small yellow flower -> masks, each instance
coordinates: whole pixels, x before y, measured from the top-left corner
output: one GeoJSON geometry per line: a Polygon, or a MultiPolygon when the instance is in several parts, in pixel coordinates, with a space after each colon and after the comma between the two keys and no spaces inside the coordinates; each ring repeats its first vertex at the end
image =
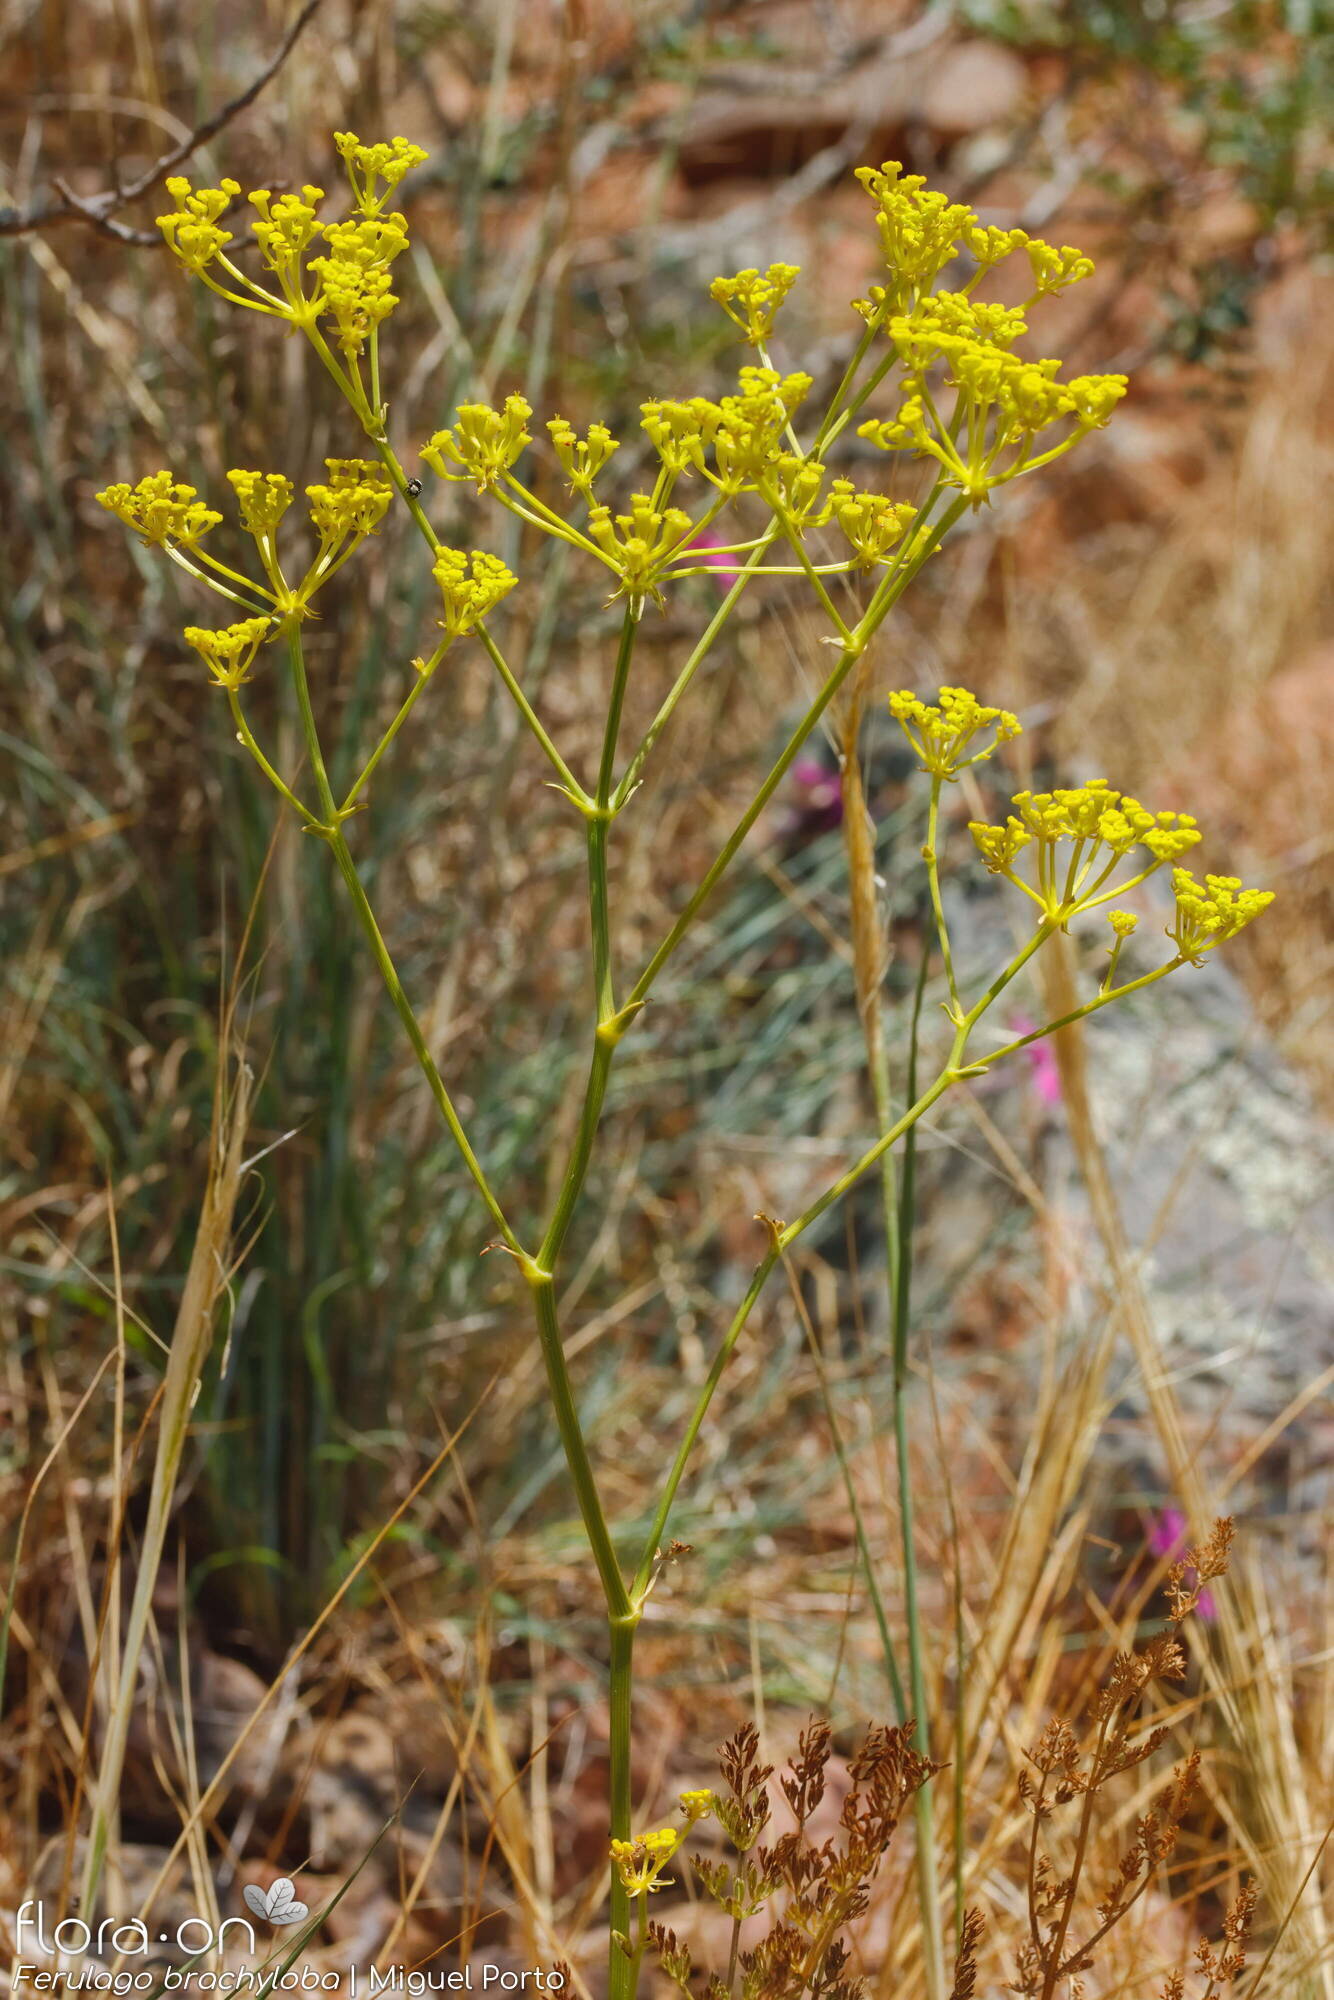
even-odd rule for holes
{"type": "Polygon", "coordinates": [[[218,188],[193,190],[186,176],[173,176],[166,181],[167,191],[177,203],[176,210],[155,218],[170,248],[187,268],[198,275],[233,241],[233,234],[219,227],[219,220],[241,190],[236,180],[224,179],[218,188]]]}
{"type": "Polygon", "coordinates": [[[1057,293],[1093,274],[1095,267],[1091,259],[1072,246],[1062,246],[1059,250],[1035,238],[1026,243],[1026,250],[1039,296],[1057,293]]]}
{"type": "Polygon", "coordinates": [[[259,646],[271,630],[271,619],[260,616],[217,630],[189,627],[184,630],[184,638],[203,658],[215,684],[227,689],[236,689],[251,678],[250,667],[259,646]]]}
{"type": "Polygon", "coordinates": [[[255,190],[247,198],[258,213],[251,227],[265,262],[280,277],[299,278],[301,260],[308,246],[320,232],[317,216],[318,203],[324,198],[324,190],[308,184],[298,194],[289,192],[274,198],[269,190],[255,190]]]}
{"type": "Polygon", "coordinates": [[[396,213],[361,217],[329,226],[324,232],[331,254],[311,260],[310,269],[320,283],[314,309],[333,319],[337,328],[336,343],[348,357],[359,355],[371,331],[379,326],[400,302],[391,291],[390,264],[409,245],[405,217],[396,213]]]}
{"type": "Polygon", "coordinates": [[[686,401],[650,401],[641,405],[642,427],[657,451],[666,471],[676,476],[704,469],[706,452],[723,418],[720,406],[700,396],[686,401]]]}
{"type": "Polygon", "coordinates": [[[585,439],[579,439],[572,425],[564,417],[557,416],[548,421],[546,426],[558,459],[570,480],[571,487],[591,501],[594,482],[599,472],[620,446],[606,426],[600,423],[592,423],[585,439]]]}
{"type": "Polygon", "coordinates": [[[724,492],[732,495],[761,480],[780,458],[789,454],[784,435],[792,416],[813,385],[810,375],[799,373],[782,376],[774,369],[751,366],[741,368],[737,393],[720,399],[717,425],[712,438],[715,466],[714,483],[724,492]]]}
{"type": "Polygon", "coordinates": [[[198,501],[195,487],[175,482],[171,473],[165,470],[141,478],[133,488],[124,483],[113,484],[95,496],[99,503],[140,534],[146,545],[160,545],[175,541],[189,548],[221,521],[223,515],[198,501]]]}
{"type": "Polygon", "coordinates": [[[777,312],[800,274],[800,267],[776,262],[763,273],[748,267],[731,277],[719,276],[709,286],[710,294],[753,345],[760,345],[770,337],[777,312]]]}
{"type": "Polygon", "coordinates": [[[440,627],[454,639],[473,630],[516,585],[517,578],[499,557],[475,550],[470,555],[460,550],[440,548],[432,572],[441,591],[445,614],[440,627]]]}
{"type": "Polygon", "coordinates": [[[655,509],[650,495],[634,494],[630,500],[628,513],[613,517],[609,508],[600,504],[589,509],[588,532],[608,565],[621,577],[623,590],[632,603],[641,603],[647,595],[657,595],[656,586],[667,563],[679,553],[692,525],[689,515],[677,508],[655,509]]]}
{"type": "Polygon", "coordinates": [[[292,482],[283,475],[236,469],[228,471],[226,477],[236,493],[243,528],[253,536],[262,537],[270,534],[295,497],[292,482]]]}
{"type": "Polygon", "coordinates": [[[824,525],[829,519],[840,497],[846,500],[853,490],[849,481],[836,481],[829,496],[822,501],[821,495],[826,469],[822,463],[787,452],[776,459],[762,485],[763,494],[790,529],[800,531],[824,525]]]}
{"type": "Polygon", "coordinates": [[[925,704],[912,691],[898,691],[888,696],[888,705],[926,771],[949,782],[962,769],[989,758],[999,744],[1022,733],[1018,718],[1009,711],[981,704],[968,689],[943,686],[936,705],[925,704]],[[976,746],[975,740],[981,731],[994,732],[986,743],[976,746]]]}
{"type": "Polygon", "coordinates": [[[993,226],[974,225],[963,228],[963,240],[969,253],[984,270],[992,268],[1015,251],[1025,246],[1029,240],[1027,234],[1022,228],[1004,229],[993,226]]]}
{"type": "Polygon", "coordinates": [[[440,477],[454,482],[473,480],[479,493],[493,486],[514,463],[532,439],[525,426],[533,411],[522,395],[510,394],[501,411],[482,403],[459,406],[454,427],[436,432],[419,455],[440,477]],[[447,470],[448,465],[457,466],[459,471],[447,470]]]}
{"type": "Polygon", "coordinates": [[[330,458],[325,461],[330,480],[306,488],[312,522],[327,549],[352,536],[360,538],[376,532],[388,508],[393,490],[381,466],[367,460],[330,458]]]}
{"type": "Polygon", "coordinates": [[[1243,889],[1240,878],[1206,874],[1202,886],[1187,869],[1174,869],[1172,880],[1176,909],[1175,925],[1166,934],[1176,942],[1181,958],[1198,965],[1204,953],[1232,937],[1264,911],[1274,899],[1273,892],[1243,889]]]}
{"type": "Polygon", "coordinates": [[[1108,920],[1117,941],[1119,942],[1130,936],[1137,929],[1139,920],[1136,914],[1122,910],[1112,910],[1109,914],[1108,920]]]}
{"type": "Polygon", "coordinates": [[[632,1898],[653,1893],[667,1884],[660,1877],[662,1869],[681,1844],[685,1834],[680,1829],[665,1828],[636,1836],[628,1841],[613,1839],[610,1843],[610,1857],[624,1888],[632,1898]]]}
{"type": "Polygon", "coordinates": [[[969,829],[983,861],[990,873],[1009,875],[1018,854],[1031,842],[1033,835],[1011,815],[1003,825],[990,825],[979,822],[969,822],[969,829]]]}
{"type": "Polygon", "coordinates": [[[908,503],[891,502],[885,495],[856,491],[849,480],[835,480],[832,489],[832,516],[851,546],[857,567],[868,571],[887,560],[917,514],[917,509],[908,503]]]}
{"type": "Polygon", "coordinates": [[[930,288],[936,277],[956,255],[961,236],[977,227],[978,217],[965,205],[951,203],[944,194],[927,189],[923,176],[903,174],[900,163],[890,161],[877,168],[858,168],[855,175],[877,205],[877,225],[892,284],[884,295],[887,304],[907,305],[930,288]]]}
{"type": "Polygon", "coordinates": [[[424,150],[401,137],[385,142],[364,145],[355,132],[334,133],[335,144],[345,164],[354,196],[363,215],[373,216],[379,213],[385,201],[409,171],[425,162],[429,156],[424,150]],[[383,193],[376,188],[376,181],[384,182],[383,193]]]}
{"type": "Polygon", "coordinates": [[[714,1808],[714,1794],[710,1788],[683,1790],[679,1795],[680,1804],[689,1826],[711,1815],[714,1808]]]}

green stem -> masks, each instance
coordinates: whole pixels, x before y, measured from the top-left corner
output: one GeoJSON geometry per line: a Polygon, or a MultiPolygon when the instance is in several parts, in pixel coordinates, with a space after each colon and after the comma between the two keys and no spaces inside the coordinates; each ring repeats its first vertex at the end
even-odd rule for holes
{"type": "Polygon", "coordinates": [[[1111,1002],[1144,988],[1178,969],[1185,961],[1179,957],[1161,967],[1109,992],[1100,993],[1097,998],[1061,1017],[1010,1042],[993,1052],[989,1052],[978,1060],[989,1065],[1032,1043],[1086,1018],[1111,1002]]]}
{"type": "Polygon", "coordinates": [[[262,751],[245,718],[235,688],[227,687],[226,694],[239,738],[272,785],[308,826],[319,825],[318,819],[306,807],[281,777],[262,751]]]}
{"type": "Polygon", "coordinates": [[[715,640],[730,616],[743,590],[754,574],[767,551],[779,537],[780,530],[775,526],[771,534],[759,541],[690,654],[631,759],[613,797],[612,806],[619,812],[638,783],[644,764],[715,640]]]}
{"type": "Polygon", "coordinates": [[[288,627],[289,659],[307,748],[326,824],[323,829],[386,987],[434,1099],[469,1172],[506,1246],[519,1257],[524,1254],[471,1146],[398,975],[342,831],[339,811],[332,793],[309,693],[299,628],[294,620],[288,627]]]}
{"type": "Polygon", "coordinates": [[[590,919],[594,961],[595,1025],[594,1044],[578,1128],[556,1203],[538,1252],[538,1262],[552,1269],[562,1247],[581,1192],[594,1145],[615,1048],[636,1008],[616,1009],[611,954],[608,871],[608,829],[616,810],[612,793],[615,753],[630,665],[638,627],[628,606],[623,621],[601,752],[596,791],[587,823],[587,854],[590,919]]]}
{"type": "Polygon", "coordinates": [[[330,829],[337,829],[338,811],[328,775],[310,695],[299,622],[293,617],[286,625],[289,665],[296,694],[302,727],[322,812],[330,829]]]}
{"type": "MultiPolygon", "coordinates": [[[[633,1649],[638,1613],[609,1619],[610,1649],[609,1718],[609,1798],[611,1839],[632,1839],[631,1741],[632,1737],[633,1649]]],[[[609,2000],[634,2000],[646,1938],[647,1891],[639,1898],[639,1937],[633,1958],[628,1960],[613,1936],[609,1941],[609,2000]]],[[[629,1937],[629,1896],[614,1865],[610,1869],[609,1931],[629,1937]]]]}
{"type": "Polygon", "coordinates": [[[735,857],[751,829],[865,649],[866,644],[968,502],[963,497],[950,506],[931,530],[916,559],[882,582],[839,661],[740,820],[632,990],[628,1005],[642,1002],[735,857]]]}
{"type": "Polygon", "coordinates": [[[782,1251],[775,1240],[754,1272],[749,1287],[733,1317],[698,1396],[658,1502],[639,1565],[631,1585],[631,1597],[638,1603],[650,1583],[675,1497],[714,1394],[737,1341],[782,1251]]]}
{"type": "Polygon", "coordinates": [[[411,515],[418,530],[434,557],[442,546],[434,531],[417,495],[411,491],[411,484],[383,429],[371,428],[367,434],[385,466],[396,489],[411,515]]]}
{"type": "Polygon", "coordinates": [[[842,1175],[795,1222],[782,1226],[774,1224],[772,1245],[755,1270],[749,1286],[730,1323],[693,1410],[658,1503],[630,1593],[637,1602],[650,1579],[679,1485],[726,1363],[768,1279],[784,1251],[878,1162],[959,1077],[958,1064],[968,1032],[962,1026],[956,1033],[949,1061],[930,1088],[842,1175]]]}
{"type": "Polygon", "coordinates": [[[428,661],[415,669],[418,678],[362,770],[347,792],[339,813],[340,819],[353,812],[359,795],[368,783],[432,677],[448,645],[448,640],[438,648],[428,661]]]}
{"type": "Polygon", "coordinates": [[[520,714],[564,785],[578,802],[586,800],[587,795],[569,769],[523,691],[511,669],[483,624],[479,621],[475,630],[520,714]]]}
{"type": "Polygon", "coordinates": [[[328,838],[337,864],[347,886],[357,916],[374,955],[383,980],[432,1095],[468,1171],[506,1247],[517,1255],[522,1254],[521,1245],[509,1224],[469,1140],[432,1055],[381,932],[340,827],[328,838]]]}
{"type": "Polygon", "coordinates": [[[951,1006],[951,1018],[957,1019],[962,1012],[953,964],[952,955],[940,888],[938,847],[938,819],[942,780],[938,773],[932,773],[925,854],[931,902],[947,980],[951,1006]]]}
{"type": "MultiPolygon", "coordinates": [[[[161,546],[168,557],[177,567],[218,594],[241,607],[251,617],[272,615],[270,606],[241,596],[224,584],[215,576],[211,576],[186,557],[178,546],[169,542],[163,542],[161,546]]],[[[261,588],[247,581],[249,588],[253,590],[261,588]]]]}
{"type": "Polygon", "coordinates": [[[638,1615],[628,1594],[610,1537],[576,1407],[559,1329],[552,1273],[537,1260],[520,1253],[519,1263],[534,1294],[539,1338],[557,1425],[575,1490],[577,1503],[598,1572],[611,1620],[636,1622],[638,1615]]]}
{"type": "MultiPolygon", "coordinates": [[[[904,1611],[908,1651],[909,1683],[916,1747],[927,1757],[931,1751],[915,1538],[915,1507],[907,1416],[907,1389],[915,1210],[916,1126],[905,1135],[903,1166],[896,1213],[893,1300],[893,1416],[904,1586],[904,1611]]],[[[944,2000],[944,1969],[937,1876],[933,1786],[929,1780],[915,1793],[916,1869],[928,1992],[932,2000],[944,2000]]],[[[916,985],[910,1030],[906,1090],[910,1099],[916,1094],[921,1009],[925,985],[926,955],[924,951],[916,985]]],[[[929,845],[934,844],[934,823],[940,780],[933,777],[929,845]]],[[[886,1176],[886,1200],[893,1201],[892,1181],[886,1176]]],[[[951,991],[957,1017],[959,1011],[951,974],[951,991]]]]}
{"type": "Polygon", "coordinates": [[[638,626],[628,605],[623,620],[604,733],[597,783],[597,804],[604,812],[611,806],[615,758],[631,662],[638,626]]]}

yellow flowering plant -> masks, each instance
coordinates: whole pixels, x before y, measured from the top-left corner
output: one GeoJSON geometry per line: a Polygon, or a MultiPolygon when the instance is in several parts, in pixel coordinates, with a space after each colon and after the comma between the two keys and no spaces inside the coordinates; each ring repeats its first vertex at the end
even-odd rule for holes
{"type": "MultiPolygon", "coordinates": [[[[654,1502],[650,1530],[630,1562],[609,1519],[564,1351],[555,1290],[566,1240],[586,1183],[616,1050],[794,762],[859,667],[896,604],[963,514],[1105,425],[1127,387],[1118,374],[1061,379],[1060,362],[1018,355],[1032,307],[1090,274],[1089,258],[989,224],[892,163],[860,171],[884,254],[885,279],[854,305],[862,327],[828,404],[812,414],[810,375],[774,367],[766,344],[800,274],[786,263],[718,278],[710,291],[752,352],[730,393],[647,399],[640,409],[649,467],[639,491],[615,491],[617,439],[599,422],[581,436],[560,412],[544,422],[571,504],[557,512],[521,474],[534,412],[522,395],[463,407],[419,449],[428,473],[473,490],[481,519],[497,508],[603,572],[621,612],[599,757],[582,773],[565,757],[492,629],[493,612],[520,580],[488,549],[445,547],[389,433],[379,345],[397,304],[392,268],[408,244],[408,224],[391,200],[424,153],[401,138],[375,145],[337,133],[353,203],[347,220],[321,221],[322,190],[247,196],[260,280],[232,252],[245,213],[236,181],[203,190],[173,178],[160,230],[183,269],[235,307],[284,320],[311,344],[359,429],[363,456],[327,460],[325,478],[304,488],[309,529],[291,532],[296,487],[283,471],[231,470],[232,503],[255,560],[236,570],[204,546],[224,516],[166,469],[104,490],[100,504],[233,610],[230,624],[184,632],[228,702],[239,741],[303,827],[327,843],[390,999],[495,1235],[530,1294],[556,1424],[606,1608],[610,1665],[610,1994],[632,2000],[644,1944],[628,1945],[630,1902],[646,1903],[687,1829],[712,1808],[711,1794],[686,1794],[683,1828],[633,1835],[630,1756],[635,1633],[660,1570],[668,1522],[719,1381],[773,1271],[800,1236],[892,1151],[952,1088],[1062,1023],[995,1047],[977,1046],[978,1032],[999,998],[1052,936],[1124,899],[1202,840],[1192,818],[1149,809],[1100,780],[1048,793],[1018,792],[1003,820],[970,828],[982,865],[1012,887],[1030,931],[1008,962],[975,994],[960,988],[938,880],[942,792],[1020,732],[1019,718],[962,688],[894,692],[888,703],[929,782],[923,852],[948,993],[950,1040],[934,1075],[799,1216],[765,1221],[770,1241],[728,1326],[654,1502]],[[562,794],[585,823],[593,1001],[584,1102],[543,1228],[522,1231],[474,1146],[381,932],[346,828],[452,646],[481,645],[562,794]],[[635,804],[661,738],[747,590],[772,574],[799,579],[825,625],[830,655],[782,749],[647,962],[630,973],[613,956],[608,857],[615,822],[635,804]],[[363,550],[395,504],[412,516],[435,587],[435,643],[405,669],[402,703],[342,798],[333,793],[303,648],[303,627],[324,584],[363,550]],[[733,560],[732,580],[636,742],[622,743],[624,706],[642,620],[700,567],[703,537],[733,560]],[[285,771],[254,734],[242,696],[283,654],[302,726],[303,766],[285,771]],[[851,431],[884,453],[890,492],[859,487],[837,461],[851,431]],[[981,279],[1008,259],[1027,269],[1032,286],[1021,310],[977,299],[981,279]],[[951,290],[940,283],[963,259],[972,275],[951,290]]],[[[1261,913],[1269,894],[1174,864],[1168,945],[1129,980],[1118,975],[1136,915],[1112,908],[1110,962],[1099,987],[1063,1018],[1070,1023],[1199,961],[1261,913]]],[[[119,1774],[101,1772],[83,1894],[91,1907],[119,1774]]],[[[941,1916],[927,1862],[918,1874],[929,1989],[938,2000],[941,1916]]],[[[924,1765],[918,1838],[931,1827],[924,1765]]]]}

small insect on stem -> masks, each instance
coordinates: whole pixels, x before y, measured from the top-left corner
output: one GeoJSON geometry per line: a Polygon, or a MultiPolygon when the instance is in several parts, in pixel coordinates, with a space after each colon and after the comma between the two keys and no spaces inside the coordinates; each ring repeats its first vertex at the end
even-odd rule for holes
{"type": "Polygon", "coordinates": [[[414,478],[407,483],[406,491],[409,498],[417,498],[421,493],[423,489],[422,481],[418,478],[414,478]]]}

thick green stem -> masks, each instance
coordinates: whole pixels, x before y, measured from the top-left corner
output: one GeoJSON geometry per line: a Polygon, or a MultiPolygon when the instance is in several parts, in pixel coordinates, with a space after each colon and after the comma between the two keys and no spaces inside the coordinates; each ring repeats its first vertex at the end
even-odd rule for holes
{"type": "MultiPolygon", "coordinates": [[[[609,1752],[609,1795],[611,1839],[631,1840],[633,1807],[631,1777],[633,1650],[638,1611],[624,1617],[610,1617],[609,1752]]],[[[629,1896],[614,1865],[610,1871],[609,2000],[633,2000],[643,1954],[643,1917],[648,1894],[640,1898],[641,1934],[634,1958],[628,1959],[616,1941],[615,1932],[629,1938],[630,1911],[629,1896]]]]}
{"type": "MultiPolygon", "coordinates": [[[[910,1694],[917,1750],[927,1756],[931,1753],[924,1641],[920,1608],[915,1532],[915,1507],[907,1416],[907,1389],[915,1210],[916,1128],[910,1127],[905,1138],[903,1169],[893,1233],[893,1409],[910,1694]]],[[[916,1851],[915,1860],[924,1945],[924,1963],[930,2000],[943,2000],[945,1978],[937,1877],[933,1786],[929,1780],[915,1794],[916,1851]]],[[[916,1091],[921,1006],[925,987],[926,956],[924,952],[914,997],[906,1087],[910,1098],[916,1091]]],[[[882,1120],[889,1114],[887,1076],[877,1094],[877,1106],[882,1120]]],[[[927,839],[932,845],[939,782],[933,779],[931,831],[927,839]]],[[[892,1177],[886,1173],[886,1203],[894,1202],[892,1177]]],[[[951,974],[951,992],[956,1017],[959,1010],[951,974]]]]}
{"type": "Polygon", "coordinates": [[[536,1260],[522,1254],[518,1259],[534,1295],[538,1332],[553,1408],[582,1520],[599,1575],[610,1618],[617,1621],[636,1617],[613,1547],[575,1404],[559,1329],[552,1274],[536,1260]]]}

